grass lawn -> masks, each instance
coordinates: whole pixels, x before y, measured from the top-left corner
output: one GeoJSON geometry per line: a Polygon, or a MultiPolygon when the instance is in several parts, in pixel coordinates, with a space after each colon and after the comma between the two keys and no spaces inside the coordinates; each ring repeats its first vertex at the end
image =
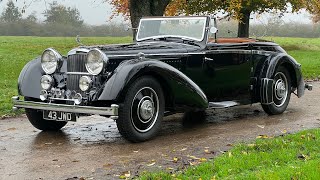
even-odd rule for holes
{"type": "Polygon", "coordinates": [[[143,175],[138,179],[145,180],[149,180],[154,179],[158,180],[175,179],[192,179],[196,180],[200,179],[204,180],[217,179],[270,179],[274,180],[279,179],[290,179],[294,180],[301,179],[320,179],[320,129],[305,131],[295,134],[275,138],[263,137],[252,144],[240,144],[236,146],[230,151],[218,157],[211,161],[205,162],[197,166],[191,166],[185,171],[172,174],[166,172],[148,173],[143,175]]]}
{"type": "MultiPolygon", "coordinates": [[[[77,46],[74,37],[67,38],[61,37],[0,37],[0,60],[1,64],[0,69],[0,77],[3,79],[0,82],[0,117],[7,115],[11,116],[22,113],[22,111],[18,112],[11,112],[12,105],[11,102],[11,97],[17,94],[17,79],[21,70],[26,63],[41,54],[43,50],[49,47],[53,47],[64,55],[72,48],[77,46]]],[[[317,78],[320,74],[320,38],[309,39],[305,38],[267,38],[268,40],[272,40],[278,43],[288,51],[288,53],[298,60],[302,65],[302,69],[303,73],[306,78],[317,78]]],[[[82,42],[87,45],[100,44],[127,43],[131,41],[131,37],[110,37],[100,38],[91,37],[89,38],[82,38],[82,42]]]]}

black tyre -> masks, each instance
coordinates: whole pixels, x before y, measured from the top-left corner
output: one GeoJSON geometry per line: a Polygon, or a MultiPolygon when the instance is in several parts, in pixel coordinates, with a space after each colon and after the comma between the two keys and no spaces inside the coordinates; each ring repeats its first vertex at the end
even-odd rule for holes
{"type": "Polygon", "coordinates": [[[47,131],[57,131],[59,130],[67,124],[67,122],[63,121],[51,121],[43,119],[43,115],[42,111],[35,110],[31,109],[25,109],[26,114],[31,124],[36,128],[40,130],[47,131]]]}
{"type": "Polygon", "coordinates": [[[288,71],[285,67],[280,66],[277,70],[274,75],[273,95],[273,103],[266,105],[262,105],[262,107],[267,114],[272,115],[282,114],[286,109],[289,103],[291,95],[291,80],[290,75],[288,71]]]}
{"type": "MultiPolygon", "coordinates": [[[[40,130],[47,131],[57,131],[59,130],[67,124],[67,122],[61,121],[50,121],[43,119],[43,115],[42,111],[40,111],[32,109],[25,109],[26,114],[31,124],[36,128],[40,130]]],[[[23,98],[27,101],[40,101],[40,100],[32,98],[27,97],[23,98]]]]}
{"type": "Polygon", "coordinates": [[[154,137],[159,131],[161,127],[161,123],[163,118],[164,112],[165,103],[164,96],[162,89],[159,83],[153,78],[149,76],[139,77],[135,82],[134,81],[128,89],[125,95],[124,102],[121,106],[119,110],[119,118],[117,121],[117,126],[120,133],[123,137],[132,142],[140,142],[148,140],[154,137]]]}

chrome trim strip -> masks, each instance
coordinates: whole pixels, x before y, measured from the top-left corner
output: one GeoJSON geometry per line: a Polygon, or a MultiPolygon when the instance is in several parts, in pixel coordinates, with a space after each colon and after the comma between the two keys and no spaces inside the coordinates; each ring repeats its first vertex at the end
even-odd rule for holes
{"type": "Polygon", "coordinates": [[[57,111],[74,113],[85,114],[97,114],[101,115],[112,116],[115,120],[118,116],[118,112],[119,106],[115,104],[112,104],[111,107],[102,107],[82,106],[70,105],[60,104],[46,103],[29,101],[25,101],[19,100],[19,96],[14,96],[16,97],[12,97],[13,104],[14,104],[13,108],[25,108],[41,110],[46,110],[57,111]]]}
{"type": "Polygon", "coordinates": [[[84,72],[66,72],[67,75],[92,75],[92,74],[84,72]]]}

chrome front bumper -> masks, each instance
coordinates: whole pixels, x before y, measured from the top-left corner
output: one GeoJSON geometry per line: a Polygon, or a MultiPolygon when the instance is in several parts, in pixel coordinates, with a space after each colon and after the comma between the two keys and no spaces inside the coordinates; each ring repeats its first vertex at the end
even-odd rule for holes
{"type": "Polygon", "coordinates": [[[13,96],[12,99],[14,106],[13,104],[13,109],[23,108],[32,109],[42,110],[57,111],[74,113],[85,114],[95,114],[99,115],[110,116],[111,119],[118,119],[118,112],[119,106],[115,104],[112,104],[111,107],[102,107],[82,106],[72,105],[60,104],[48,103],[29,101],[25,101],[19,100],[19,96],[13,96]]]}

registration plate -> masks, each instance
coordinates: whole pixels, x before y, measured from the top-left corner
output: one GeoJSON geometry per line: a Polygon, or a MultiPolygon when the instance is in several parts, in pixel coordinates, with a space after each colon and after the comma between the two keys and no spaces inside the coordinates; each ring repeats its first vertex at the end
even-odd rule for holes
{"type": "Polygon", "coordinates": [[[74,113],[63,112],[55,111],[45,111],[47,110],[43,111],[43,117],[45,120],[62,121],[76,121],[76,117],[74,113]]]}

